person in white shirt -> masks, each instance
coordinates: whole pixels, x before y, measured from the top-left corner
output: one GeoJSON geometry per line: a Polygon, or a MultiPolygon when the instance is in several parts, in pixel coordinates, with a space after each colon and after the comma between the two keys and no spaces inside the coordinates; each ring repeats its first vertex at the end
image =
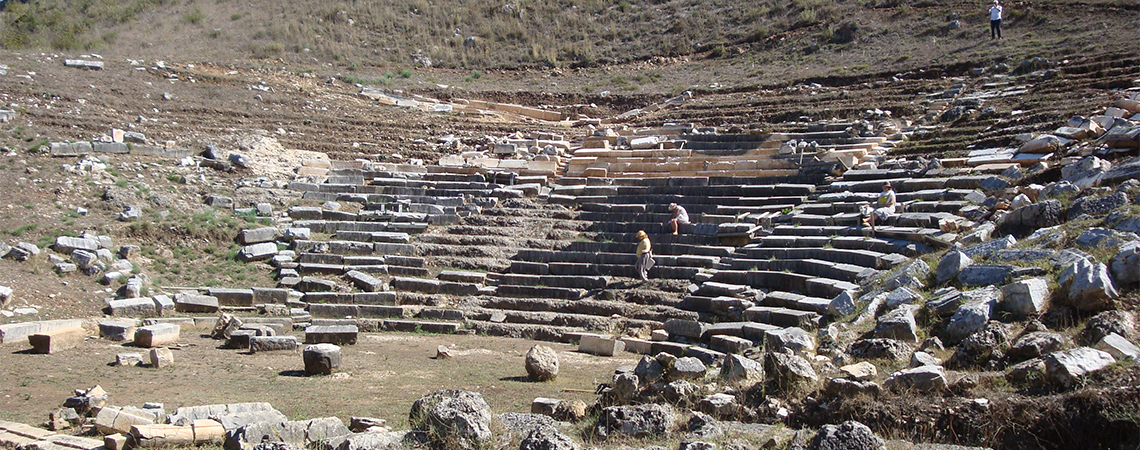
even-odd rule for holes
{"type": "Polygon", "coordinates": [[[679,235],[679,224],[687,224],[691,222],[685,208],[675,203],[670,203],[669,210],[673,213],[673,217],[667,222],[667,225],[671,226],[673,235],[679,235]]]}
{"type": "Polygon", "coordinates": [[[994,0],[993,5],[989,10],[990,15],[991,35],[991,39],[1001,39],[1002,37],[1001,25],[1002,21],[1002,13],[1003,9],[998,0],[994,0]]]}

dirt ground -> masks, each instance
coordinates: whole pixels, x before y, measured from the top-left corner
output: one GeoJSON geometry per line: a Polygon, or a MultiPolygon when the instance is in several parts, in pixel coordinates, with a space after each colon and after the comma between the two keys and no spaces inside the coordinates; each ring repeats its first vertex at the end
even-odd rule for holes
{"type": "Polygon", "coordinates": [[[406,429],[410,405],[421,396],[442,389],[464,389],[482,393],[494,412],[529,412],[533,398],[544,397],[593,402],[596,383],[608,382],[617,366],[636,363],[636,355],[627,352],[615,357],[599,357],[577,352],[574,345],[543,342],[558,353],[561,372],[554,382],[528,382],[524,364],[525,354],[534,343],[529,341],[473,335],[443,335],[392,333],[362,335],[357,345],[342,346],[342,367],[331,376],[305,376],[300,351],[250,354],[244,351],[219,349],[220,343],[195,330],[183,330],[180,346],[174,350],[175,367],[161,369],[111,366],[117,353],[147,352],[141,348],[92,337],[78,347],[50,355],[30,354],[26,343],[6,344],[0,350],[0,415],[1,419],[39,425],[76,390],[101,385],[109,394],[110,404],[142,406],[144,402],[162,402],[169,413],[182,406],[245,402],[268,402],[287,416],[297,420],[334,416],[346,421],[351,415],[386,419],[393,429],[406,429]],[[447,346],[455,357],[449,359],[434,359],[438,345],[447,346]]]}

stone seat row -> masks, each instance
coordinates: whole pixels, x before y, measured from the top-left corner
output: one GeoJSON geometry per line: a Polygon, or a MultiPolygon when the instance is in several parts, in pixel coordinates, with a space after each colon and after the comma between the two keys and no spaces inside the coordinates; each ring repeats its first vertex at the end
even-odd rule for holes
{"type": "MultiPolygon", "coordinates": [[[[559,185],[554,188],[551,194],[578,197],[622,197],[673,196],[699,198],[722,197],[743,197],[747,198],[768,197],[784,197],[807,196],[816,192],[816,186],[812,184],[776,184],[772,185],[733,185],[681,186],[607,186],[559,185]]],[[[625,202],[609,201],[608,203],[668,203],[664,201],[642,202],[625,202]]],[[[706,201],[703,202],[696,201],[692,203],[710,203],[706,201]]]]}
{"type": "Polygon", "coordinates": [[[557,186],[622,186],[663,187],[698,186],[740,186],[796,184],[816,185],[824,179],[819,176],[802,176],[760,177],[738,176],[727,175],[725,176],[677,176],[665,178],[617,178],[595,177],[562,177],[557,180],[557,186]]]}

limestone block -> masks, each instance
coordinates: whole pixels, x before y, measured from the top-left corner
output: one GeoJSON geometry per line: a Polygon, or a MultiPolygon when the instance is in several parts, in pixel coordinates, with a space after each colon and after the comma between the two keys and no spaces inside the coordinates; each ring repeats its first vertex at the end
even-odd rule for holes
{"type": "Polygon", "coordinates": [[[263,228],[241,230],[241,239],[243,244],[248,245],[274,241],[280,233],[276,227],[261,227],[263,228]]]}
{"type": "Polygon", "coordinates": [[[158,315],[152,298],[129,298],[127,299],[112,300],[108,302],[108,308],[113,316],[138,317],[148,317],[158,315]]]}
{"type": "Polygon", "coordinates": [[[295,336],[256,336],[250,338],[250,353],[254,353],[270,351],[291,351],[296,350],[299,344],[295,336]]]}
{"type": "Polygon", "coordinates": [[[332,344],[324,343],[306,346],[303,352],[303,359],[306,373],[311,374],[331,374],[333,370],[339,367],[341,363],[341,351],[340,347],[332,344]]]}
{"type": "Polygon", "coordinates": [[[159,323],[161,324],[150,325],[138,328],[135,334],[135,344],[141,347],[150,348],[177,342],[180,337],[180,326],[176,324],[166,323],[159,323]]]}
{"type": "Polygon", "coordinates": [[[114,321],[105,321],[99,323],[100,337],[114,341],[133,341],[136,325],[133,323],[114,321]]]}
{"type": "Polygon", "coordinates": [[[28,337],[29,343],[32,347],[33,353],[44,354],[50,354],[76,347],[84,341],[86,334],[81,328],[64,328],[44,332],[32,335],[28,337]]]}
{"type": "Polygon", "coordinates": [[[173,353],[169,348],[163,347],[153,348],[149,351],[149,357],[151,368],[164,368],[172,366],[174,363],[174,357],[173,353]]]}
{"type": "Polygon", "coordinates": [[[612,356],[624,350],[625,344],[623,341],[605,336],[593,334],[583,334],[579,344],[579,352],[603,356],[612,356]]]}
{"type": "Polygon", "coordinates": [[[246,245],[240,252],[240,256],[243,261],[256,261],[269,259],[278,252],[277,245],[272,242],[257,243],[259,244],[246,245]]]}
{"type": "Polygon", "coordinates": [[[1080,377],[1102,369],[1116,362],[1115,358],[1108,353],[1088,347],[1079,347],[1073,349],[1056,352],[1049,354],[1044,357],[1046,368],[1046,373],[1048,378],[1064,387],[1071,387],[1080,377]]]}
{"type": "Polygon", "coordinates": [[[131,427],[137,425],[149,425],[154,423],[153,420],[145,417],[127,412],[118,407],[106,406],[101,409],[95,418],[94,424],[97,430],[104,434],[121,433],[126,434],[130,433],[131,427]]]}
{"type": "Polygon", "coordinates": [[[141,353],[136,353],[132,352],[130,353],[121,353],[116,355],[116,359],[115,366],[135,366],[141,364],[143,360],[141,353]]]}
{"type": "Polygon", "coordinates": [[[1001,287],[1002,297],[1000,305],[1001,309],[1009,312],[1020,318],[1043,313],[1048,303],[1050,296],[1048,281],[1042,278],[1033,278],[1015,282],[1001,287]]]}
{"type": "Polygon", "coordinates": [[[1118,360],[1133,359],[1133,360],[1140,359],[1140,348],[1119,334],[1111,333],[1101,339],[1093,348],[1108,353],[1118,360]]]}

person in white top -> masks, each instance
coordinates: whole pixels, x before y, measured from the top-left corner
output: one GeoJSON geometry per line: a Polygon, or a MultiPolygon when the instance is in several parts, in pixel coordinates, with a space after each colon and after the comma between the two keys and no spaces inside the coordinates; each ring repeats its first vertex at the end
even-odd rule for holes
{"type": "Polygon", "coordinates": [[[670,203],[668,208],[673,214],[672,218],[667,222],[667,226],[671,226],[673,235],[679,235],[679,224],[687,224],[691,222],[685,208],[675,203],[670,203]]]}
{"type": "Polygon", "coordinates": [[[1002,34],[1001,28],[1002,20],[1002,13],[1003,9],[998,0],[994,0],[993,5],[989,10],[990,15],[991,35],[991,39],[1002,39],[1002,34]]]}

